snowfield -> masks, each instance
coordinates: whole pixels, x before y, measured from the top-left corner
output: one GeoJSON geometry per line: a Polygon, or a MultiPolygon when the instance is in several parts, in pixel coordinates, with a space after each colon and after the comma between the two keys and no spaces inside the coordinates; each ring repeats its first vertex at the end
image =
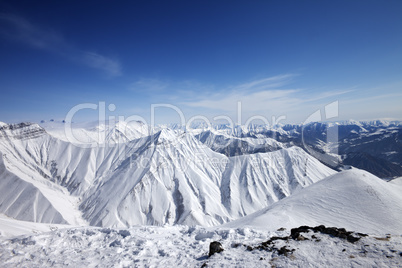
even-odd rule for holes
{"type": "Polygon", "coordinates": [[[276,240],[273,245],[278,249],[283,247],[292,252],[285,255],[276,250],[249,250],[275,236],[285,237],[289,235],[289,230],[279,231],[267,231],[244,228],[231,229],[178,226],[167,226],[163,227],[149,226],[143,226],[126,229],[116,229],[91,227],[67,229],[54,229],[50,232],[34,235],[17,237],[0,241],[0,261],[3,267],[42,267],[46,266],[59,267],[171,267],[201,267],[205,265],[209,267],[399,267],[402,262],[402,237],[398,235],[372,235],[365,237],[354,243],[324,234],[311,232],[303,235],[307,239],[303,241],[291,240],[276,240]],[[208,259],[209,244],[213,241],[220,241],[225,251],[213,255],[208,259]]]}

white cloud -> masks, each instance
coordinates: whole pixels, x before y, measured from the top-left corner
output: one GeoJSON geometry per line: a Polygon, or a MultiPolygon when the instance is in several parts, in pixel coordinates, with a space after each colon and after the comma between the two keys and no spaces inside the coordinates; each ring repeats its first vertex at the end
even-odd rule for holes
{"type": "Polygon", "coordinates": [[[296,75],[292,74],[286,74],[257,80],[235,86],[228,89],[219,91],[220,93],[210,94],[199,99],[183,102],[183,104],[192,107],[199,107],[230,112],[237,107],[237,103],[241,102],[242,108],[250,112],[271,111],[281,109],[297,104],[299,100],[293,96],[300,90],[294,89],[277,89],[287,84],[296,75]]]}
{"type": "Polygon", "coordinates": [[[275,76],[252,81],[247,83],[242,84],[235,87],[234,90],[239,91],[260,91],[265,90],[271,88],[277,88],[287,84],[293,77],[298,76],[295,74],[285,74],[281,75],[275,76]]]}
{"type": "Polygon", "coordinates": [[[158,92],[162,91],[167,88],[170,84],[169,82],[158,79],[152,78],[142,78],[137,81],[133,83],[130,87],[131,90],[136,91],[145,92],[149,92],[153,93],[154,92],[158,92]]]}
{"type": "Polygon", "coordinates": [[[37,27],[31,24],[30,22],[23,18],[12,14],[6,14],[2,13],[0,16],[0,20],[6,24],[1,27],[1,33],[8,38],[16,40],[29,45],[36,48],[41,49],[51,49],[57,45],[61,45],[64,41],[62,37],[58,34],[50,29],[46,30],[37,27]]]}
{"type": "Polygon", "coordinates": [[[119,61],[104,56],[97,53],[89,52],[84,52],[83,62],[90,67],[101,70],[105,71],[108,75],[113,76],[117,76],[121,75],[121,66],[119,62],[119,61]]]}
{"type": "MultiPolygon", "coordinates": [[[[168,103],[175,106],[181,110],[187,119],[193,116],[203,116],[213,121],[216,116],[223,116],[231,118],[233,122],[240,122],[244,123],[250,118],[266,118],[270,122],[274,122],[274,118],[287,118],[281,123],[300,123],[305,121],[311,114],[335,101],[339,101],[339,117],[335,120],[343,120],[354,119],[358,120],[383,117],[400,118],[401,110],[400,102],[401,98],[400,88],[402,84],[392,85],[387,87],[381,86],[377,88],[370,89],[358,87],[340,88],[297,88],[293,87],[297,82],[294,74],[286,74],[256,80],[245,83],[224,87],[192,81],[179,81],[163,80],[155,78],[142,78],[131,85],[131,90],[143,93],[149,92],[144,103],[168,103]],[[241,102],[241,115],[239,120],[238,103],[241,102]]],[[[157,114],[159,119],[163,119],[163,123],[176,122],[174,116],[164,111],[157,114]]],[[[146,111],[150,109],[144,106],[146,111]]]]}
{"type": "Polygon", "coordinates": [[[243,118],[247,118],[258,115],[267,117],[274,116],[286,116],[291,122],[297,122],[304,119],[318,108],[323,107],[330,102],[341,98],[341,96],[351,92],[355,89],[339,90],[329,90],[325,91],[315,90],[309,90],[294,88],[286,88],[296,75],[290,74],[281,75],[257,80],[231,87],[212,94],[204,94],[200,97],[194,92],[192,100],[184,101],[181,103],[193,109],[197,109],[207,114],[216,113],[224,113],[234,118],[237,114],[238,103],[241,103],[243,118]]]}
{"type": "Polygon", "coordinates": [[[252,111],[275,110],[278,108],[284,108],[293,105],[299,101],[291,96],[299,90],[288,89],[290,90],[268,90],[260,91],[252,93],[244,92],[233,92],[217,94],[208,98],[197,101],[191,102],[185,102],[186,105],[193,107],[200,107],[204,108],[221,110],[226,111],[232,111],[236,107],[238,102],[242,102],[242,107],[248,111],[252,111]]]}
{"type": "Polygon", "coordinates": [[[87,51],[83,52],[69,44],[62,36],[62,35],[50,29],[46,29],[33,24],[24,18],[13,14],[0,13],[0,33],[3,37],[23,43],[32,47],[61,55],[70,60],[77,61],[89,67],[100,70],[111,76],[116,76],[121,75],[121,66],[119,61],[114,59],[109,58],[100,54],[87,51]]]}

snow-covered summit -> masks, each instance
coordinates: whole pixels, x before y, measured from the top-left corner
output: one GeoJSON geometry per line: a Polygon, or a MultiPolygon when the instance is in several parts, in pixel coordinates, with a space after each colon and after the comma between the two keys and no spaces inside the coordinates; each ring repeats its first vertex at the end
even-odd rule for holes
{"type": "Polygon", "coordinates": [[[43,135],[46,131],[41,127],[38,124],[30,123],[8,124],[2,123],[0,121],[0,138],[7,139],[28,139],[37,137],[43,135]]]}

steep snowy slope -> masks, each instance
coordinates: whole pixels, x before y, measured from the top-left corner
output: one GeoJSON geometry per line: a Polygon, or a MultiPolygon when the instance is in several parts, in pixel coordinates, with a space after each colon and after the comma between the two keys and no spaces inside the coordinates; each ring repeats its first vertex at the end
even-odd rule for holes
{"type": "Polygon", "coordinates": [[[0,152],[0,211],[16,219],[35,222],[52,223],[67,223],[66,221],[48,199],[44,196],[40,190],[31,183],[19,178],[19,177],[7,170],[4,164],[2,155],[0,152]]]}
{"type": "Polygon", "coordinates": [[[353,169],[341,172],[324,179],[302,190],[295,194],[251,215],[224,225],[226,227],[245,227],[262,228],[272,230],[282,227],[291,228],[303,225],[315,226],[321,224],[340,227],[361,232],[376,233],[391,233],[398,234],[402,233],[402,187],[396,183],[388,183],[363,170],[353,169]]]}
{"type": "Polygon", "coordinates": [[[98,188],[93,187],[86,195],[81,207],[84,212],[85,218],[89,219],[91,225],[104,226],[117,226],[122,227],[140,224],[151,224],[155,225],[180,223],[187,224],[197,223],[204,225],[210,225],[219,223],[216,218],[227,218],[221,222],[226,222],[228,216],[220,205],[216,203],[215,197],[219,197],[219,189],[217,185],[224,166],[220,165],[214,166],[209,163],[210,158],[221,161],[224,157],[198,144],[196,140],[191,136],[182,135],[177,137],[173,131],[164,130],[150,136],[127,144],[126,157],[119,165],[103,178],[98,188]]]}
{"type": "Polygon", "coordinates": [[[191,135],[183,134],[179,137],[175,136],[174,131],[164,130],[151,137],[139,150],[131,151],[128,158],[110,174],[104,178],[102,184],[93,191],[89,191],[80,208],[84,213],[84,217],[90,221],[91,225],[124,227],[139,224],[161,225],[166,223],[171,224],[178,224],[210,226],[226,222],[253,212],[291,194],[298,189],[306,186],[334,172],[298,148],[292,148],[270,153],[228,158],[223,155],[216,153],[204,146],[191,135]]]}
{"type": "MultiPolygon", "coordinates": [[[[85,224],[84,219],[92,225],[124,227],[140,224],[162,225],[167,224],[198,224],[208,226],[221,224],[259,210],[306,186],[334,173],[299,148],[295,147],[272,152],[230,157],[215,152],[200,142],[190,133],[181,133],[166,129],[151,135],[119,144],[105,144],[90,148],[83,148],[50,136],[39,125],[22,124],[1,126],[0,149],[5,164],[0,169],[5,174],[14,173],[13,179],[21,184],[28,184],[54,208],[54,220],[58,212],[66,222],[77,225],[85,224]]],[[[4,202],[11,202],[12,211],[0,208],[0,212],[10,215],[16,211],[22,211],[35,221],[42,222],[44,212],[34,209],[20,209],[20,207],[31,207],[8,197],[4,202]]],[[[9,185],[3,183],[0,191],[7,192],[9,185]]],[[[17,219],[26,219],[24,215],[19,214],[17,219]]],[[[58,223],[52,220],[47,222],[58,223]]]]}
{"type": "Polygon", "coordinates": [[[272,204],[285,197],[289,196],[300,189],[312,184],[327,176],[336,173],[320,163],[320,162],[306,153],[300,147],[292,147],[268,153],[260,153],[229,158],[229,162],[223,174],[221,187],[222,197],[222,202],[235,218],[244,216],[256,211],[257,208],[272,204]]]}
{"type": "Polygon", "coordinates": [[[51,165],[49,158],[49,151],[60,155],[60,148],[56,148],[52,142],[57,142],[62,145],[66,144],[51,137],[41,128],[35,124],[27,124],[24,123],[15,125],[3,125],[0,129],[0,185],[0,191],[2,200],[0,204],[0,212],[4,213],[17,219],[48,223],[59,223],[84,224],[77,209],[78,198],[71,196],[66,188],[61,186],[53,181],[50,169],[51,165]]]}

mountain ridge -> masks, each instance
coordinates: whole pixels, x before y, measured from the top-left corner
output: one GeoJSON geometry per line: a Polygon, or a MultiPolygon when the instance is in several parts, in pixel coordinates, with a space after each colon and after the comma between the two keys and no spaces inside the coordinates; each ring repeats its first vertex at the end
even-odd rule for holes
{"type": "MultiPolygon", "coordinates": [[[[5,153],[11,165],[5,169],[17,171],[20,179],[30,181],[42,192],[47,192],[47,187],[58,193],[60,198],[71,200],[68,214],[63,208],[55,209],[65,215],[73,214],[66,221],[75,224],[86,220],[92,225],[121,227],[142,224],[186,224],[191,225],[198,224],[207,226],[220,224],[253,212],[292,193],[298,189],[334,173],[299,148],[286,148],[268,153],[260,153],[231,157],[215,152],[203,144],[190,133],[182,133],[164,129],[154,134],[117,145],[85,148],[57,139],[44,132],[39,136],[29,136],[25,139],[19,139],[9,136],[0,138],[0,151],[5,153]],[[226,204],[216,202],[227,200],[226,204]]],[[[56,197],[53,202],[60,203],[56,197]]]]}

